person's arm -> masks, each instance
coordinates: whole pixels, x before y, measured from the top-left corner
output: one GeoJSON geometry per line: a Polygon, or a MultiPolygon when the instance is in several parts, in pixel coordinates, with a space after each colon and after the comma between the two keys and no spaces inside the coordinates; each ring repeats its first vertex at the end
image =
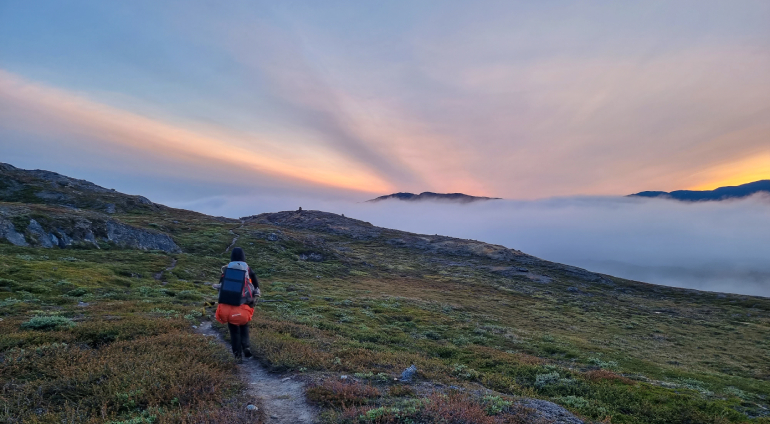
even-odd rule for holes
{"type": "Polygon", "coordinates": [[[222,267],[222,272],[219,281],[219,283],[212,286],[214,288],[218,290],[220,290],[223,282],[224,276],[224,271],[225,267],[222,267]]]}
{"type": "Polygon", "coordinates": [[[248,270],[249,276],[250,278],[254,287],[254,297],[252,305],[253,308],[256,303],[257,298],[261,297],[261,291],[259,287],[259,282],[256,275],[251,269],[250,266],[248,270]]]}
{"type": "Polygon", "coordinates": [[[248,273],[253,285],[254,285],[255,288],[259,288],[259,282],[257,277],[250,267],[248,269],[248,273]]]}

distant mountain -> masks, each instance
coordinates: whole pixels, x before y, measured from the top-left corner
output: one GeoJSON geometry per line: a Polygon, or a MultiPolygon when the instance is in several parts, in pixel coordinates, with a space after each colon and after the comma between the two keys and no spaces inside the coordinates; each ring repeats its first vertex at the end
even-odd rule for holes
{"type": "Polygon", "coordinates": [[[770,194],[770,180],[762,180],[737,186],[733,186],[721,187],[714,190],[700,191],[681,190],[669,192],[657,191],[646,191],[633,194],[629,197],[647,197],[652,198],[657,197],[668,198],[683,201],[716,201],[741,198],[747,197],[760,192],[765,192],[770,194]]]}
{"type": "Polygon", "coordinates": [[[460,193],[441,193],[425,192],[418,194],[400,192],[392,194],[378,197],[367,201],[368,202],[377,202],[391,199],[407,201],[413,201],[434,200],[447,201],[459,203],[468,203],[477,201],[494,200],[499,200],[502,198],[497,198],[473,196],[460,193]]]}

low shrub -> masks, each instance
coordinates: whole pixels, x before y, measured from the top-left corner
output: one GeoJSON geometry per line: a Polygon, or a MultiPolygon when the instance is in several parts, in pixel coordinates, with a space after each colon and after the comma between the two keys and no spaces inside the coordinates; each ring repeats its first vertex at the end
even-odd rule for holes
{"type": "Polygon", "coordinates": [[[350,407],[345,409],[331,418],[332,422],[349,424],[362,423],[392,424],[409,422],[420,423],[466,424],[509,424],[542,423],[533,417],[528,409],[515,405],[509,406],[506,411],[501,410],[497,415],[489,415],[484,404],[466,394],[452,393],[447,395],[434,393],[425,398],[412,400],[402,404],[390,407],[385,406],[381,407],[350,407]]]}
{"type": "Polygon", "coordinates": [[[192,290],[181,290],[183,291],[179,291],[176,295],[176,298],[182,300],[197,301],[202,300],[203,296],[196,291],[192,290]]]}
{"type": "Polygon", "coordinates": [[[0,411],[0,422],[28,422],[33,423],[56,422],[101,423],[107,422],[152,423],[241,423],[254,422],[256,417],[240,414],[226,401],[242,391],[242,383],[235,376],[232,362],[226,348],[199,335],[172,332],[164,334],[116,342],[94,349],[79,343],[55,343],[32,349],[12,349],[4,352],[4,361],[0,362],[0,375],[3,375],[4,385],[0,387],[0,400],[11,408],[0,411]],[[155,415],[155,420],[147,421],[155,415]]]}
{"type": "Polygon", "coordinates": [[[589,363],[593,365],[595,365],[603,369],[617,370],[619,366],[617,362],[615,361],[604,361],[598,358],[594,357],[590,358],[589,359],[589,363]]]}
{"type": "Polygon", "coordinates": [[[79,297],[84,295],[88,293],[87,289],[81,288],[78,288],[71,290],[66,293],[67,296],[75,297],[79,297]]]}
{"type": "Polygon", "coordinates": [[[569,407],[577,409],[581,409],[586,407],[590,404],[584,397],[569,395],[571,396],[565,396],[558,399],[560,403],[569,407]]]}
{"type": "Polygon", "coordinates": [[[467,380],[474,380],[479,378],[481,374],[477,371],[463,364],[454,364],[452,370],[452,374],[460,378],[467,380]]]}
{"type": "Polygon", "coordinates": [[[68,318],[56,316],[35,316],[20,326],[24,329],[43,331],[51,331],[68,329],[76,326],[75,322],[68,318]]]}
{"type": "Polygon", "coordinates": [[[542,374],[537,374],[535,382],[535,387],[540,388],[550,385],[556,384],[560,381],[560,376],[558,372],[554,371],[554,372],[542,374]]]}
{"type": "Polygon", "coordinates": [[[497,415],[501,413],[511,407],[512,402],[504,399],[499,396],[488,395],[483,397],[483,404],[485,408],[485,412],[489,415],[497,415]]]}
{"type": "Polygon", "coordinates": [[[396,385],[388,387],[388,395],[394,397],[411,397],[415,396],[414,390],[410,387],[406,385],[396,385]]]}
{"type": "Polygon", "coordinates": [[[108,321],[102,317],[97,317],[81,323],[72,330],[78,340],[94,348],[117,341],[125,341],[148,336],[152,336],[181,330],[189,326],[188,321],[178,318],[156,319],[139,316],[131,316],[124,319],[108,321]]]}
{"type": "Polygon", "coordinates": [[[722,390],[725,395],[737,397],[743,400],[748,400],[752,397],[742,390],[732,386],[729,386],[722,390]]]}
{"type": "Polygon", "coordinates": [[[608,370],[601,369],[599,370],[592,370],[585,373],[584,376],[587,380],[592,382],[611,381],[616,381],[621,382],[625,384],[634,384],[634,381],[630,379],[617,374],[613,372],[608,370]]]}
{"type": "Polygon", "coordinates": [[[380,397],[381,393],[378,389],[370,385],[356,382],[347,382],[339,380],[325,380],[319,384],[311,387],[306,391],[308,399],[320,405],[327,406],[347,407],[357,405],[362,405],[368,403],[371,399],[380,397]]]}

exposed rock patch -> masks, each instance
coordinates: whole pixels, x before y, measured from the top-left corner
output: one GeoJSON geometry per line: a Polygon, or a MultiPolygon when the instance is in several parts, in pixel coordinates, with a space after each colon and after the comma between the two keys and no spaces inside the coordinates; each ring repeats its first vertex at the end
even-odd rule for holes
{"type": "Polygon", "coordinates": [[[27,231],[33,239],[33,243],[40,246],[45,248],[49,248],[53,247],[52,239],[57,240],[57,246],[58,244],[58,240],[54,234],[50,234],[45,232],[41,225],[34,219],[30,219],[29,224],[27,227],[27,231]]]}
{"type": "Polygon", "coordinates": [[[299,260],[305,261],[316,262],[322,262],[324,259],[323,255],[320,254],[315,252],[306,252],[304,253],[300,253],[298,256],[299,260]]]}
{"type": "Polygon", "coordinates": [[[543,419],[550,423],[559,424],[584,424],[584,421],[581,420],[564,408],[552,402],[538,399],[522,399],[519,403],[525,407],[533,410],[534,419],[543,419]]]}
{"type": "Polygon", "coordinates": [[[23,235],[16,231],[16,229],[12,222],[0,216],[0,238],[4,239],[14,245],[19,246],[27,246],[28,244],[25,239],[23,235]]]}
{"type": "Polygon", "coordinates": [[[88,245],[98,248],[100,242],[109,243],[125,248],[148,250],[160,250],[171,253],[177,253],[182,251],[169,235],[164,233],[135,227],[116,220],[108,216],[93,212],[65,210],[50,207],[22,206],[15,204],[0,204],[0,237],[17,246],[25,246],[30,245],[35,247],[50,248],[56,247],[65,248],[77,245],[88,245]]]}
{"type": "Polygon", "coordinates": [[[112,220],[106,222],[107,230],[107,240],[122,246],[132,248],[146,250],[159,250],[176,253],[182,251],[167,234],[152,232],[134,227],[112,220]]]}

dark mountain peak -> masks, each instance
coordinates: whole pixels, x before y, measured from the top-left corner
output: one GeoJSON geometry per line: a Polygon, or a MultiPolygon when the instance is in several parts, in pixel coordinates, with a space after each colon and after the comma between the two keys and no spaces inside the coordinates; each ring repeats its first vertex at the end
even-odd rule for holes
{"type": "Polygon", "coordinates": [[[391,199],[409,201],[417,201],[430,200],[447,201],[461,203],[467,203],[486,200],[499,200],[502,198],[483,197],[467,195],[462,193],[445,193],[423,192],[419,194],[415,194],[406,192],[400,192],[392,194],[378,197],[367,201],[368,202],[377,202],[391,199]]]}
{"type": "Polygon", "coordinates": [[[109,213],[136,211],[155,211],[166,207],[154,203],[142,196],[123,194],[112,189],[108,189],[88,181],[69,177],[51,171],[39,170],[24,170],[5,163],[0,163],[0,202],[17,202],[33,204],[57,205],[80,209],[86,209],[109,213]]]}
{"type": "Polygon", "coordinates": [[[659,191],[645,191],[633,194],[628,197],[667,198],[682,201],[719,201],[723,200],[744,198],[762,192],[770,194],[770,180],[761,180],[737,186],[731,186],[721,187],[714,190],[699,191],[681,190],[669,192],[659,191]]]}

